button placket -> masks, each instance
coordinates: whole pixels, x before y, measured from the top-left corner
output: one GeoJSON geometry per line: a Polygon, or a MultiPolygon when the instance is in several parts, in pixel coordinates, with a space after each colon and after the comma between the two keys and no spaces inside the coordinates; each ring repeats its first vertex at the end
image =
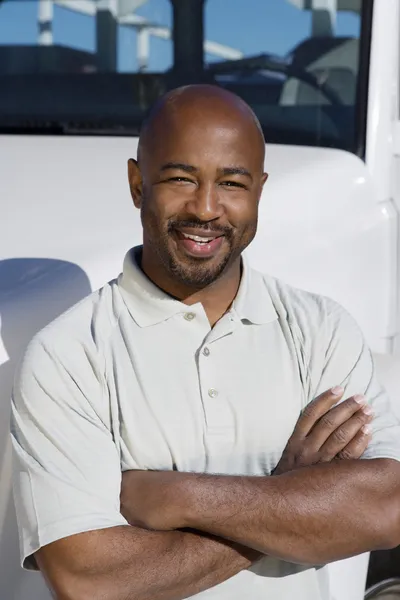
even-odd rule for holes
{"type": "MultiPolygon", "coordinates": [[[[212,351],[210,349],[210,343],[208,337],[204,341],[205,345],[200,350],[200,359],[198,363],[200,387],[205,419],[207,435],[217,438],[225,442],[233,437],[235,424],[231,406],[224,394],[224,386],[219,376],[220,370],[218,367],[218,349],[213,344],[212,351]]],[[[212,344],[219,342],[213,340],[212,344]]]]}

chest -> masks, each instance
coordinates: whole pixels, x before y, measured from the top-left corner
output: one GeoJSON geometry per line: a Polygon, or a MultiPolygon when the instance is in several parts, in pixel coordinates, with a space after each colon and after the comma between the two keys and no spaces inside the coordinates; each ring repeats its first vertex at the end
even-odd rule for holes
{"type": "Polygon", "coordinates": [[[108,390],[110,397],[110,426],[120,452],[122,469],[173,469],[187,471],[234,474],[268,474],[277,463],[301,411],[303,400],[303,388],[299,373],[298,353],[292,338],[285,333],[277,322],[264,326],[240,325],[222,328],[204,335],[175,327],[175,336],[166,335],[161,326],[146,331],[146,343],[140,343],[136,332],[125,331],[123,339],[116,336],[110,349],[107,371],[108,390]]]}

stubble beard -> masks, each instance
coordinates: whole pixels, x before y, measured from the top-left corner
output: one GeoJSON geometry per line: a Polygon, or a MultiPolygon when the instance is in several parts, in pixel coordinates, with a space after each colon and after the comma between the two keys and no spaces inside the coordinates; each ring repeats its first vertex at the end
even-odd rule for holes
{"type": "Polygon", "coordinates": [[[199,259],[187,257],[181,261],[171,252],[168,246],[169,234],[165,234],[161,239],[157,249],[157,253],[164,267],[171,275],[177,281],[187,287],[197,289],[201,289],[210,285],[216,281],[224,272],[231,260],[232,250],[228,251],[216,264],[213,264],[213,259],[199,259]]]}

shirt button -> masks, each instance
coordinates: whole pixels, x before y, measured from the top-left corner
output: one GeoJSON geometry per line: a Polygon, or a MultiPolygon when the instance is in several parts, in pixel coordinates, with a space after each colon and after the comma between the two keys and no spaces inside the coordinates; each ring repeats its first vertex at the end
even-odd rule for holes
{"type": "Polygon", "coordinates": [[[210,351],[208,347],[205,347],[203,350],[203,354],[206,356],[209,356],[210,355],[210,351]]]}
{"type": "Polygon", "coordinates": [[[208,395],[212,398],[216,398],[218,395],[218,391],[216,389],[212,388],[208,390],[208,395]]]}
{"type": "Polygon", "coordinates": [[[184,317],[187,321],[190,321],[194,319],[196,315],[192,312],[189,312],[185,314],[184,317]]]}

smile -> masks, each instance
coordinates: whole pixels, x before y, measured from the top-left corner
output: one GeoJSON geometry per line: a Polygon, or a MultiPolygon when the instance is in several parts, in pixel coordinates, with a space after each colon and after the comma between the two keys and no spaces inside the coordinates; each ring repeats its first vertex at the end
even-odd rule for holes
{"type": "Polygon", "coordinates": [[[216,236],[208,237],[196,235],[184,234],[186,233],[181,232],[182,235],[185,239],[189,239],[201,244],[206,244],[212,241],[218,237],[220,237],[221,236],[216,236]]]}
{"type": "Polygon", "coordinates": [[[193,258],[209,259],[215,256],[221,248],[225,238],[223,234],[215,232],[208,232],[201,236],[199,231],[196,233],[187,233],[181,230],[175,230],[176,239],[178,246],[184,254],[191,256],[193,258]]]}

